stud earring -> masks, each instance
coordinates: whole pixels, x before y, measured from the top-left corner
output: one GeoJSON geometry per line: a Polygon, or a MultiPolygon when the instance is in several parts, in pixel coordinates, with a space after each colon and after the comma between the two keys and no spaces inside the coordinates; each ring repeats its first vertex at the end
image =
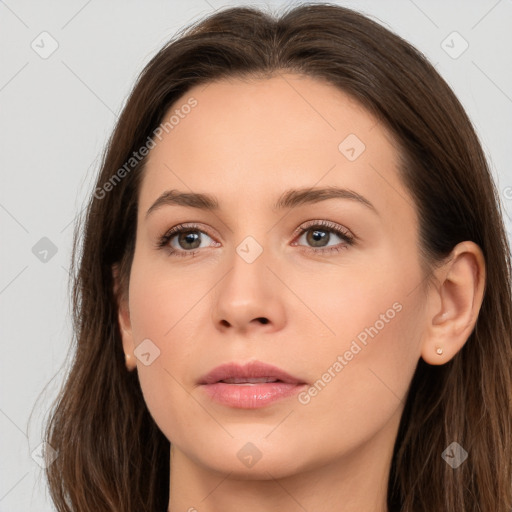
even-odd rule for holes
{"type": "Polygon", "coordinates": [[[439,346],[436,350],[436,352],[438,355],[442,355],[443,353],[443,349],[440,347],[439,346]]]}

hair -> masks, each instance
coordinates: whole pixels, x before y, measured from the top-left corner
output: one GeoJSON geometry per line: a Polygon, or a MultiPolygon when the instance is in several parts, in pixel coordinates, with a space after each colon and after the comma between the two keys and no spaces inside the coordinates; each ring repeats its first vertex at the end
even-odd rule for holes
{"type": "Polygon", "coordinates": [[[419,220],[419,250],[426,283],[432,283],[432,271],[443,262],[457,243],[469,240],[481,247],[487,265],[484,295],[476,324],[463,348],[445,365],[430,365],[420,359],[410,385],[395,442],[386,497],[390,512],[510,512],[512,508],[512,314],[510,251],[503,223],[499,196],[475,130],[455,94],[422,53],[380,24],[355,11],[332,4],[305,4],[285,10],[279,17],[253,8],[227,8],[187,27],[161,49],[143,69],[125,105],[103,155],[95,192],[88,202],[82,229],[75,228],[72,261],[72,288],[74,357],[70,371],[51,410],[44,438],[59,454],[46,471],[51,497],[59,511],[165,511],[169,500],[169,443],[152,418],[145,403],[136,372],[126,371],[118,320],[118,302],[126,293],[135,244],[138,197],[146,156],[112,187],[104,186],[150,138],[168,110],[194,86],[228,78],[246,79],[271,77],[285,71],[326,81],[356,100],[377,118],[396,140],[400,163],[398,173],[414,200],[419,220]],[[441,453],[455,440],[469,453],[467,460],[455,470],[442,459],[441,453]],[[121,287],[116,291],[112,268],[118,268],[121,287]]]}

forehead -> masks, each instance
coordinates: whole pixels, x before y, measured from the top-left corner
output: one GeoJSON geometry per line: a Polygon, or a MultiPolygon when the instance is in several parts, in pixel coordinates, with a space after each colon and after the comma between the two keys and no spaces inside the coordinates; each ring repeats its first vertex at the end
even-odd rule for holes
{"type": "Polygon", "coordinates": [[[291,187],[342,186],[365,192],[365,197],[372,196],[375,202],[394,207],[398,196],[408,196],[397,174],[398,156],[392,137],[379,121],[351,97],[329,83],[303,75],[281,74],[270,78],[245,80],[237,79],[221,80],[194,87],[176,101],[163,118],[163,122],[172,119],[162,133],[148,157],[140,194],[140,205],[145,207],[166,189],[211,193],[219,197],[222,206],[234,206],[235,200],[252,204],[260,197],[267,197],[269,207],[282,191],[291,187]]]}

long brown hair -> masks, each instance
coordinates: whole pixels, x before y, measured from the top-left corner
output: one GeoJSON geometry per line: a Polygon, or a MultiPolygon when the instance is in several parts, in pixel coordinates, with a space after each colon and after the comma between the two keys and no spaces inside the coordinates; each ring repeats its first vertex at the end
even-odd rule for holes
{"type": "Polygon", "coordinates": [[[127,170],[126,161],[150,139],[170,107],[193,86],[227,77],[262,77],[289,71],[323,79],[356,99],[384,124],[398,141],[401,178],[413,196],[420,220],[421,254],[426,276],[461,241],[470,240],[481,246],[486,262],[486,288],[477,323],[465,346],[445,365],[431,366],[420,359],[410,387],[395,444],[388,487],[389,512],[510,512],[512,508],[512,310],[510,253],[501,214],[499,198],[480,144],[468,116],[449,87],[422,54],[398,36],[357,12],[332,4],[306,4],[285,10],[279,17],[251,8],[226,8],[185,30],[156,54],[142,72],[126,104],[104,154],[95,192],[91,196],[83,225],[75,230],[72,267],[75,350],[72,368],[50,415],[45,440],[60,454],[46,471],[51,495],[59,511],[145,511],[166,510],[169,496],[169,443],[150,416],[135,372],[126,371],[117,317],[117,295],[113,290],[112,267],[119,264],[122,287],[119,293],[126,292],[134,247],[138,193],[145,157],[127,170]],[[467,460],[455,470],[440,455],[455,440],[470,454],[467,460]],[[111,180],[124,165],[123,179],[111,180]]]}

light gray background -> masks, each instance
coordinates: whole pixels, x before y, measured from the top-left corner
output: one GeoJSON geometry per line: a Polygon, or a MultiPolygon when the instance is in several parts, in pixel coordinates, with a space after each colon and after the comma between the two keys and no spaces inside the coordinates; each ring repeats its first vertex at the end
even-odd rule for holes
{"type": "MultiPolygon", "coordinates": [[[[144,64],[179,28],[227,5],[270,5],[274,10],[288,2],[224,2],[212,0],[172,1],[114,0],[31,1],[9,0],[0,3],[0,166],[2,183],[0,189],[0,309],[1,313],[0,398],[0,512],[52,511],[41,468],[31,454],[41,443],[41,424],[66,372],[65,362],[71,337],[67,281],[74,219],[91,191],[99,163],[99,157],[127,95],[144,64]],[[57,254],[35,255],[32,248],[45,236],[57,247],[57,254]],[[41,51],[50,49],[51,39],[39,35],[46,30],[58,44],[57,50],[45,60],[31,47],[32,43],[41,51]]],[[[501,196],[507,229],[511,237],[512,183],[511,153],[512,133],[512,0],[440,0],[338,1],[376,18],[424,52],[456,92],[473,121],[488,155],[501,196]],[[449,55],[441,45],[455,55],[465,43],[457,36],[446,39],[455,30],[470,46],[457,59],[449,55]]]]}

